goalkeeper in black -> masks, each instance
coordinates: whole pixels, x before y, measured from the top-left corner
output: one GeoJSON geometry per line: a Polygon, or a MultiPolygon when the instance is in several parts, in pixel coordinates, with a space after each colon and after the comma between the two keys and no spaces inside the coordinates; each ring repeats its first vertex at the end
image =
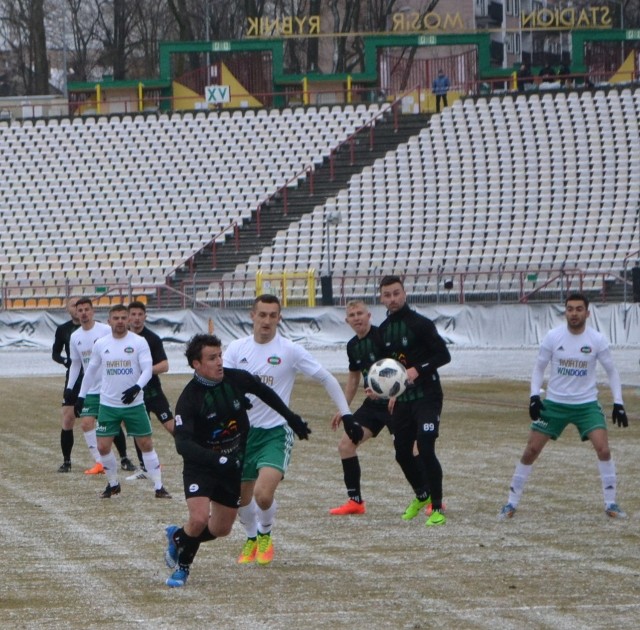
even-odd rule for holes
{"type": "Polygon", "coordinates": [[[413,456],[413,449],[416,444],[426,477],[426,488],[409,505],[402,516],[404,520],[413,519],[424,506],[430,514],[425,524],[427,527],[446,524],[446,518],[442,511],[442,488],[443,472],[435,451],[435,442],[439,434],[440,417],[443,403],[443,394],[437,369],[450,362],[451,358],[445,342],[432,321],[409,308],[403,281],[397,276],[385,276],[380,283],[380,300],[387,309],[387,317],[379,328],[385,356],[398,360],[406,367],[409,385],[403,394],[391,402],[391,408],[396,456],[398,460],[409,461],[413,456]]]}
{"type": "Polygon", "coordinates": [[[165,553],[166,565],[175,570],[165,583],[171,587],[183,587],[187,581],[191,565],[201,543],[230,534],[240,501],[241,471],[249,428],[247,392],[256,395],[286,419],[289,425],[300,439],[307,439],[311,431],[301,417],[292,412],[274,391],[249,372],[235,369],[223,369],[221,342],[216,336],[201,334],[190,339],[185,354],[189,364],[195,371],[194,377],[183,390],[176,405],[175,428],[176,449],[183,458],[183,481],[189,516],[187,523],[182,527],[171,525],[166,528],[167,546],[165,553]]]}

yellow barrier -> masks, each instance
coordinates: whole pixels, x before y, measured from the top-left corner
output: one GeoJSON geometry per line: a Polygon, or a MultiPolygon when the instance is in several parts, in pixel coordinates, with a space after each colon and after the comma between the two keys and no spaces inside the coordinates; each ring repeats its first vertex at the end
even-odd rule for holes
{"type": "Polygon", "coordinates": [[[264,272],[260,270],[256,273],[256,297],[266,292],[264,289],[265,282],[270,281],[278,281],[280,284],[279,296],[283,307],[287,307],[290,300],[290,291],[288,287],[288,282],[295,280],[306,280],[306,294],[305,301],[307,307],[316,307],[315,291],[316,287],[315,278],[315,269],[311,268],[305,272],[287,272],[286,270],[281,272],[264,272]]]}

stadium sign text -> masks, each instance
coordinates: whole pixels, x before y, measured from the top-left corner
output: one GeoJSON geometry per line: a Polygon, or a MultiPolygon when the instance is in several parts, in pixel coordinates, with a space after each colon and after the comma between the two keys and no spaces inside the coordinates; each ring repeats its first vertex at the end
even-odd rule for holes
{"type": "Polygon", "coordinates": [[[544,8],[528,13],[521,13],[521,28],[547,29],[595,28],[612,27],[612,18],[609,7],[589,7],[584,9],[570,8],[544,8]]]}
{"type": "MultiPolygon", "coordinates": [[[[320,35],[322,31],[321,18],[320,14],[311,16],[297,17],[285,16],[273,19],[266,17],[247,17],[246,37],[281,37],[307,35],[320,35]]],[[[390,31],[394,32],[441,31],[460,31],[465,29],[460,13],[451,14],[447,13],[443,14],[432,12],[421,14],[417,12],[410,13],[396,13],[392,15],[390,31]]]]}
{"type": "Polygon", "coordinates": [[[205,101],[210,104],[230,103],[230,87],[228,86],[215,85],[205,86],[205,101]]]}
{"type": "MultiPolygon", "coordinates": [[[[567,29],[580,28],[584,29],[612,27],[612,15],[609,7],[603,6],[581,8],[543,8],[527,13],[521,13],[520,24],[521,28],[536,29],[567,29]]],[[[260,17],[247,17],[246,37],[286,37],[309,36],[326,34],[330,35],[332,31],[328,29],[322,30],[321,15],[299,16],[283,16],[278,18],[260,17]]],[[[453,13],[439,13],[399,12],[391,15],[391,21],[388,31],[395,33],[411,33],[428,31],[451,32],[468,31],[459,12],[453,13]]]]}

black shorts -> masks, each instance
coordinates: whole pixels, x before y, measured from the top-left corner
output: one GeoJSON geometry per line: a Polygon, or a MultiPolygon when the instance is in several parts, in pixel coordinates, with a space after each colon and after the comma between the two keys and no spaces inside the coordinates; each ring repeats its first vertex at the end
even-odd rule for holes
{"type": "Polygon", "coordinates": [[[413,439],[418,439],[421,433],[435,440],[439,435],[440,416],[442,411],[443,399],[439,396],[431,396],[416,400],[405,402],[396,401],[393,416],[393,425],[395,435],[402,434],[408,436],[412,436],[413,439]]]}
{"type": "Polygon", "coordinates": [[[241,470],[233,471],[230,475],[223,477],[216,471],[210,468],[185,462],[183,469],[184,492],[186,499],[197,497],[206,497],[215,502],[230,508],[238,508],[240,504],[241,470]]]}
{"type": "Polygon", "coordinates": [[[149,416],[153,413],[162,424],[166,423],[174,418],[173,413],[167,398],[162,390],[159,390],[156,395],[151,398],[144,400],[146,409],[149,416]]]}
{"type": "Polygon", "coordinates": [[[391,434],[393,432],[391,426],[391,416],[388,412],[387,403],[382,404],[373,401],[367,398],[359,408],[353,414],[355,421],[359,423],[362,427],[365,427],[371,431],[373,437],[377,437],[381,430],[386,426],[391,434]]]}

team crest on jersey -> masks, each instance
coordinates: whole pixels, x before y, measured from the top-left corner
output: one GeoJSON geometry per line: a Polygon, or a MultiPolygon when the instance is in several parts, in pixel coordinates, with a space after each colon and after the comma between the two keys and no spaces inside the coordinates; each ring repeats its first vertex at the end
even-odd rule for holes
{"type": "Polygon", "coordinates": [[[402,338],[402,343],[403,347],[407,347],[408,345],[408,339],[406,336],[402,338]]]}
{"type": "Polygon", "coordinates": [[[233,401],[233,406],[235,410],[239,410],[241,407],[240,401],[236,399],[236,400],[233,401]]]}
{"type": "Polygon", "coordinates": [[[369,356],[370,361],[374,362],[376,361],[376,357],[374,353],[372,351],[369,356]]]}
{"type": "Polygon", "coordinates": [[[282,359],[276,356],[272,356],[267,359],[267,363],[271,365],[279,365],[282,363],[282,359]]]}
{"type": "Polygon", "coordinates": [[[126,347],[124,350],[124,352],[129,354],[134,352],[134,349],[131,347],[126,347]]]}
{"type": "Polygon", "coordinates": [[[241,364],[245,364],[249,362],[248,361],[246,357],[243,357],[240,361],[241,364]]]}
{"type": "Polygon", "coordinates": [[[585,354],[589,354],[592,352],[592,348],[589,346],[583,346],[580,350],[580,352],[585,354]]]}

